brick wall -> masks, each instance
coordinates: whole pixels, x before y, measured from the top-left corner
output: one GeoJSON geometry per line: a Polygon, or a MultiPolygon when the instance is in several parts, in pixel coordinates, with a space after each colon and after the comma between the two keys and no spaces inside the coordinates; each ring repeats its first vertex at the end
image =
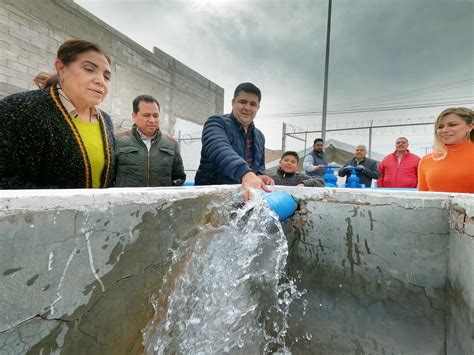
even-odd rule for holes
{"type": "Polygon", "coordinates": [[[222,113],[224,90],[217,85],[157,48],[151,52],[125,36],[70,0],[0,0],[0,98],[16,92],[37,89],[32,79],[40,71],[54,73],[53,64],[56,52],[61,43],[68,39],[78,37],[94,41],[101,45],[112,59],[112,71],[113,75],[110,94],[102,105],[103,109],[112,115],[117,131],[131,127],[131,102],[137,95],[146,93],[154,96],[160,101],[162,112],[162,128],[173,131],[176,116],[201,124],[212,114],[222,113]]]}

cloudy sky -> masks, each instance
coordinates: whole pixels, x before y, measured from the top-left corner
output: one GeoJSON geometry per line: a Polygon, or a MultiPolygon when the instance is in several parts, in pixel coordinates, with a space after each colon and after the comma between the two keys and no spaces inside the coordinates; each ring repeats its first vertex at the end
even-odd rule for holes
{"type": "MultiPolygon", "coordinates": [[[[269,148],[278,149],[281,144],[281,126],[284,121],[305,129],[320,126],[323,86],[328,0],[74,0],[80,5],[130,38],[150,50],[156,46],[224,88],[225,92],[225,112],[229,111],[233,90],[239,82],[250,81],[261,87],[263,98],[256,124],[266,135],[269,148]]],[[[328,127],[345,122],[380,121],[431,116],[441,111],[444,106],[404,110],[392,110],[400,106],[430,106],[441,103],[474,106],[474,1],[438,0],[333,0],[332,12],[331,43],[329,78],[328,127]],[[388,111],[374,111],[386,107],[393,108],[388,111]]]]}

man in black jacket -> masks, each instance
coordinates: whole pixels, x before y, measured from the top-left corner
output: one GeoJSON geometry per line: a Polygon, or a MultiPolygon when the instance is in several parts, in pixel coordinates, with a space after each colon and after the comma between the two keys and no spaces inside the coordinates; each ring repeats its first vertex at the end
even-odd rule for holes
{"type": "MultiPolygon", "coordinates": [[[[360,180],[360,184],[364,184],[365,186],[369,188],[371,187],[372,179],[377,179],[380,177],[380,173],[377,167],[376,161],[366,157],[367,149],[364,145],[358,145],[355,150],[355,156],[350,160],[346,161],[345,166],[338,171],[338,175],[342,177],[351,175],[351,170],[344,167],[351,166],[356,166],[361,168],[355,171],[360,180]]],[[[347,185],[348,178],[346,178],[346,183],[347,185]]]]}
{"type": "Polygon", "coordinates": [[[186,178],[182,160],[177,143],[161,132],[159,128],[160,118],[160,109],[158,101],[150,95],[140,95],[134,99],[132,118],[134,122],[131,131],[126,132],[116,139],[116,162],[117,170],[115,187],[122,187],[171,186],[182,185],[186,178]]]}

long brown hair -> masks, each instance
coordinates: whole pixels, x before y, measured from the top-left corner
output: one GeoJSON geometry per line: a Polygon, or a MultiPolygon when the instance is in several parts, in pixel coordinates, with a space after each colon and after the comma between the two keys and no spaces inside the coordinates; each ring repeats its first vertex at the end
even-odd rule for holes
{"type": "MultiPolygon", "coordinates": [[[[102,48],[97,44],[93,42],[87,40],[79,39],[71,39],[63,43],[58,49],[57,54],[57,58],[61,60],[66,66],[72,63],[77,59],[80,54],[90,51],[94,51],[101,54],[105,57],[109,64],[111,64],[110,58],[102,48]]],[[[47,88],[57,84],[59,80],[58,74],[50,74],[41,72],[32,80],[37,84],[39,88],[47,88]]]]}

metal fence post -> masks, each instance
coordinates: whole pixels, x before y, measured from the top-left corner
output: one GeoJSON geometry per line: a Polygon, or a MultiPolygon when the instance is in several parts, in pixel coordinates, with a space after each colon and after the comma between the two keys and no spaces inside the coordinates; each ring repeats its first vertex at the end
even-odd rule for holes
{"type": "Polygon", "coordinates": [[[373,119],[370,124],[369,131],[369,140],[368,153],[368,157],[371,158],[372,146],[372,133],[373,119]]]}
{"type": "Polygon", "coordinates": [[[304,147],[304,155],[306,155],[307,147],[307,132],[305,132],[304,147]]]}
{"type": "Polygon", "coordinates": [[[282,127],[282,155],[285,151],[286,147],[286,124],[287,123],[283,122],[282,127]]]}

